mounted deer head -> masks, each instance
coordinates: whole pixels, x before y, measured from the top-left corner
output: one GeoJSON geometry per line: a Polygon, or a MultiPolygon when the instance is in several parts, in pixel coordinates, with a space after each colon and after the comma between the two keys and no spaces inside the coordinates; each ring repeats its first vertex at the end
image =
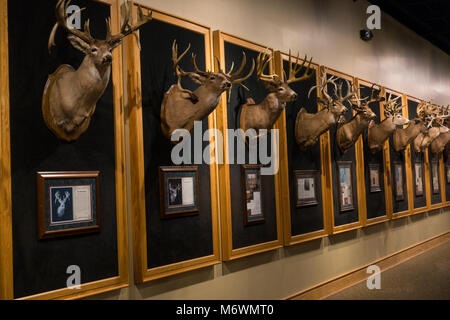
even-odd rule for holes
{"type": "Polygon", "coordinates": [[[196,59],[196,55],[192,53],[192,63],[194,70],[193,72],[186,72],[178,65],[182,58],[186,55],[190,48],[190,44],[184,52],[178,57],[178,47],[175,40],[172,47],[172,60],[174,69],[178,79],[178,83],[170,87],[164,97],[161,108],[161,128],[163,133],[167,139],[171,140],[172,133],[177,129],[185,129],[189,131],[194,127],[194,121],[200,121],[209,115],[217,107],[222,93],[227,90],[231,90],[233,84],[239,84],[248,89],[242,82],[250,77],[254,70],[256,61],[252,60],[252,66],[250,71],[245,77],[237,78],[243,71],[246,64],[246,56],[244,52],[241,64],[238,70],[233,73],[234,61],[229,72],[225,72],[219,67],[219,72],[201,71],[197,66],[196,59]],[[180,80],[184,77],[188,77],[200,86],[193,92],[189,90],[182,88],[180,80]]]}
{"type": "Polygon", "coordinates": [[[307,68],[301,76],[297,76],[304,66],[306,61],[306,55],[303,64],[299,65],[299,54],[293,64],[291,54],[289,51],[289,77],[285,76],[283,82],[278,75],[274,74],[265,75],[264,71],[272,58],[266,53],[261,52],[258,56],[256,69],[257,75],[257,79],[262,82],[269,93],[260,104],[256,104],[252,99],[248,99],[246,104],[242,106],[242,111],[240,117],[240,128],[244,131],[250,128],[257,130],[262,129],[271,129],[284,109],[287,102],[295,101],[298,94],[289,87],[290,84],[308,79],[312,76],[311,66],[312,58],[309,61],[307,68]]]}
{"type": "Polygon", "coordinates": [[[379,95],[375,97],[373,86],[370,97],[367,97],[363,99],[359,99],[356,93],[358,89],[354,84],[354,88],[353,92],[354,94],[350,100],[351,104],[356,113],[352,119],[343,123],[340,123],[337,132],[337,144],[342,153],[346,153],[356,142],[362,133],[376,117],[375,113],[371,109],[369,105],[370,103],[383,101],[386,99],[379,95]]]}
{"type": "Polygon", "coordinates": [[[432,104],[427,102],[422,104],[420,110],[418,107],[418,116],[422,118],[424,122],[426,128],[426,132],[420,133],[414,140],[413,146],[416,153],[420,153],[424,151],[440,134],[448,132],[449,130],[444,124],[445,120],[450,117],[448,108],[438,106],[430,105],[432,104]]]}
{"type": "Polygon", "coordinates": [[[44,119],[47,126],[58,138],[68,141],[76,140],[83,133],[87,130],[97,102],[102,95],[109,82],[112,59],[112,50],[118,46],[127,35],[132,34],[144,24],[151,20],[151,14],[144,16],[139,6],[138,14],[139,18],[137,23],[133,26],[129,24],[131,17],[131,9],[126,5],[127,14],[118,34],[111,35],[110,19],[107,20],[107,35],[105,40],[96,39],[91,36],[88,19],[84,26],[84,31],[68,28],[67,21],[72,17],[67,17],[67,9],[71,1],[59,0],[56,5],[55,12],[57,21],[50,34],[48,45],[49,51],[54,44],[54,39],[58,26],[62,28],[67,32],[69,40],[74,47],[86,55],[77,71],[69,65],[61,65],[48,79],[44,91],[42,101],[42,110],[44,119]]]}
{"type": "Polygon", "coordinates": [[[321,107],[320,111],[314,114],[307,113],[306,109],[302,108],[297,115],[295,127],[295,135],[296,141],[300,149],[303,151],[313,146],[318,141],[319,137],[339,121],[339,120],[348,110],[344,103],[349,101],[355,93],[350,90],[351,86],[348,80],[345,80],[349,92],[344,97],[342,94],[342,83],[336,84],[335,82],[337,78],[333,76],[327,79],[327,71],[323,70],[321,74],[320,84],[312,87],[308,93],[308,97],[315,88],[319,88],[321,94],[317,99],[318,103],[321,107]],[[327,85],[331,83],[334,87],[334,95],[332,98],[327,92],[327,85]]]}
{"type": "Polygon", "coordinates": [[[374,124],[373,120],[369,125],[368,134],[367,140],[369,149],[372,154],[381,151],[385,142],[394,132],[397,126],[402,126],[408,124],[409,120],[402,115],[402,110],[403,106],[396,101],[402,97],[400,96],[392,100],[392,94],[389,94],[388,100],[384,102],[384,111],[385,119],[378,124],[374,124]]]}

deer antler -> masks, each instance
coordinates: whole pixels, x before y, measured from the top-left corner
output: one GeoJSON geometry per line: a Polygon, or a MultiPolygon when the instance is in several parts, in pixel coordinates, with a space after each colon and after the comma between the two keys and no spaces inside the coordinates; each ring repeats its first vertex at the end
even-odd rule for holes
{"type": "Polygon", "coordinates": [[[230,78],[231,82],[234,84],[239,84],[244,87],[248,92],[249,90],[246,86],[242,84],[242,82],[248,79],[252,74],[255,68],[255,62],[253,58],[252,61],[252,66],[249,73],[245,76],[241,78],[237,78],[242,72],[243,71],[246,64],[246,55],[244,51],[242,54],[242,61],[240,66],[238,70],[232,74],[231,73],[233,70],[234,64],[234,60],[228,73],[225,73],[226,76],[230,78]]]}
{"type": "Polygon", "coordinates": [[[295,65],[292,64],[291,57],[291,52],[289,49],[289,77],[285,82],[289,84],[292,83],[298,82],[310,78],[313,74],[313,70],[309,73],[310,69],[311,70],[310,66],[311,68],[312,56],[309,62],[307,68],[301,77],[296,78],[296,76],[300,70],[304,67],[306,60],[307,62],[307,58],[306,54],[304,59],[302,64],[300,65],[298,64],[299,60],[299,53],[297,56],[296,60],[295,65]]]}
{"type": "Polygon", "coordinates": [[[272,57],[268,54],[264,52],[260,52],[257,58],[256,70],[257,78],[262,81],[271,82],[278,82],[279,80],[279,76],[275,74],[270,74],[268,75],[264,74],[264,71],[270,61],[271,61],[272,57]]]}
{"type": "Polygon", "coordinates": [[[345,78],[345,82],[348,89],[347,95],[343,97],[342,94],[342,81],[338,87],[338,94],[336,94],[341,102],[350,101],[351,98],[354,97],[356,98],[355,102],[356,101],[358,100],[358,96],[357,93],[358,89],[354,84],[350,84],[350,82],[346,79],[345,78]]]}
{"type": "Polygon", "coordinates": [[[311,87],[308,93],[308,98],[309,98],[311,93],[315,88],[319,88],[322,94],[324,95],[328,102],[326,106],[327,106],[333,102],[333,100],[330,95],[329,96],[326,89],[326,85],[329,83],[333,84],[336,91],[336,84],[334,81],[338,78],[334,76],[333,76],[328,79],[327,78],[327,71],[323,70],[321,74],[320,84],[315,86],[311,87]]]}
{"type": "Polygon", "coordinates": [[[59,26],[66,30],[71,35],[79,38],[87,43],[91,43],[94,39],[90,34],[89,25],[89,20],[86,21],[84,27],[84,32],[73,28],[72,29],[67,26],[67,20],[71,18],[76,14],[86,9],[83,8],[75,12],[69,17],[67,17],[67,9],[71,1],[69,0],[66,4],[66,0],[58,0],[55,9],[55,14],[57,22],[55,24],[50,34],[48,45],[48,49],[50,53],[51,49],[55,44],[54,39],[58,26],[59,26]]]}
{"type": "Polygon", "coordinates": [[[401,96],[396,97],[398,98],[392,99],[392,93],[390,93],[387,101],[385,101],[384,106],[384,113],[386,117],[390,117],[401,112],[402,108],[405,106],[401,105],[403,104],[397,103],[397,100],[401,98],[401,96]]]}
{"type": "Polygon", "coordinates": [[[130,22],[132,19],[132,11],[130,7],[130,3],[128,2],[124,6],[126,12],[124,20],[122,24],[120,32],[114,35],[111,34],[110,21],[111,20],[107,20],[107,34],[106,41],[113,47],[119,44],[122,40],[122,39],[130,34],[135,34],[139,44],[139,40],[135,32],[143,25],[151,20],[152,20],[152,11],[146,15],[143,14],[142,7],[138,4],[138,20],[136,24],[130,26],[130,22]]]}

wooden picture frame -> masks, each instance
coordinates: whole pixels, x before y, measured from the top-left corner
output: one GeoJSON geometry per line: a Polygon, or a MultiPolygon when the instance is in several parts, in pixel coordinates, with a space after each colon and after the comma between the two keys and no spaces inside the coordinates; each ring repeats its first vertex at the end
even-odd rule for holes
{"type": "Polygon", "coordinates": [[[394,162],[394,174],[393,172],[394,182],[395,200],[397,201],[401,201],[405,199],[404,180],[404,175],[405,177],[403,164],[399,162],[394,162]]]}
{"type": "Polygon", "coordinates": [[[414,164],[414,181],[415,186],[414,191],[415,189],[415,196],[423,196],[424,194],[425,183],[424,178],[424,172],[423,163],[420,161],[416,161],[414,164]]]}
{"type": "Polygon", "coordinates": [[[296,207],[302,207],[315,205],[319,205],[318,196],[319,188],[318,190],[319,180],[319,170],[294,170],[295,179],[294,188],[296,196],[296,207]],[[300,195],[303,194],[303,196],[300,195]]]}
{"type": "Polygon", "coordinates": [[[38,239],[54,238],[94,232],[100,232],[100,196],[99,171],[89,171],[83,172],[37,172],[37,179],[38,239]]]}
{"type": "Polygon", "coordinates": [[[437,161],[431,161],[431,171],[432,193],[435,194],[439,194],[440,192],[440,179],[439,174],[440,176],[439,167],[439,162],[437,161]]]}
{"type": "Polygon", "coordinates": [[[199,191],[198,166],[165,167],[159,167],[160,205],[161,218],[164,219],[177,217],[194,215],[199,214],[200,210],[199,203],[199,191]]]}
{"type": "Polygon", "coordinates": [[[261,175],[261,171],[262,165],[256,164],[249,164],[247,165],[241,165],[242,183],[243,210],[244,222],[244,226],[248,226],[254,224],[265,223],[263,202],[262,195],[262,188],[263,190],[261,175]]]}
{"type": "Polygon", "coordinates": [[[350,211],[355,209],[354,201],[355,201],[353,181],[353,161],[336,161],[337,173],[339,207],[339,211],[342,212],[350,211]]]}
{"type": "Polygon", "coordinates": [[[371,193],[376,192],[380,192],[382,191],[380,183],[380,164],[370,164],[368,165],[369,169],[370,191],[371,193]]]}
{"type": "MultiPolygon", "coordinates": [[[[14,291],[13,274],[14,265],[13,261],[12,212],[11,167],[10,134],[10,109],[9,66],[11,57],[8,53],[9,46],[8,21],[8,0],[0,0],[0,75],[2,79],[2,85],[0,91],[0,147],[2,170],[0,170],[0,197],[6,201],[0,201],[0,241],[4,244],[0,250],[0,267],[2,271],[0,277],[0,299],[41,300],[51,299],[70,300],[83,298],[97,294],[119,289],[129,285],[129,274],[127,216],[125,165],[125,134],[123,105],[122,70],[122,44],[112,52],[113,57],[111,79],[113,94],[113,99],[111,107],[114,111],[114,139],[115,154],[114,158],[115,164],[115,187],[116,197],[115,202],[116,208],[115,212],[111,212],[115,217],[117,233],[117,238],[112,240],[117,243],[117,274],[91,282],[82,282],[79,289],[75,290],[64,287],[27,296],[15,297],[14,291]]],[[[120,29],[120,16],[121,10],[119,1],[115,0],[93,0],[105,4],[110,8],[111,28],[113,33],[118,33],[120,29]]]]}
{"type": "MultiPolygon", "coordinates": [[[[135,37],[127,37],[124,41],[127,54],[127,64],[130,75],[126,90],[130,98],[129,105],[129,130],[130,166],[131,194],[133,194],[133,201],[131,207],[133,236],[134,283],[144,283],[201,268],[209,267],[220,263],[220,245],[219,208],[217,194],[218,167],[216,157],[215,142],[211,136],[209,141],[211,162],[209,166],[210,185],[203,187],[211,190],[211,204],[210,209],[212,235],[211,242],[212,251],[206,255],[198,257],[153,267],[149,266],[148,248],[149,234],[147,219],[147,207],[153,204],[147,202],[145,184],[146,174],[144,147],[144,128],[142,92],[142,83],[141,78],[142,74],[141,63],[146,57],[143,57],[135,37]]],[[[140,4],[145,15],[152,11],[153,21],[161,22],[197,33],[204,37],[204,44],[202,52],[205,57],[205,70],[212,70],[213,64],[211,42],[211,30],[208,26],[156,9],[144,4],[140,4]]],[[[208,129],[215,130],[216,110],[208,115],[208,129]]],[[[133,18],[136,22],[138,3],[134,1],[133,10],[133,18]]],[[[156,185],[160,182],[155,179],[156,185]]]]}
{"type": "MultiPolygon", "coordinates": [[[[280,133],[280,151],[279,155],[280,159],[280,170],[274,175],[275,204],[276,238],[272,240],[247,245],[240,247],[234,246],[233,224],[240,222],[232,219],[232,199],[230,187],[231,183],[230,173],[232,170],[231,165],[225,160],[223,164],[219,164],[219,191],[221,195],[219,201],[220,209],[222,260],[227,261],[233,260],[252,255],[277,249],[283,246],[283,227],[282,214],[283,210],[282,205],[285,201],[286,193],[281,192],[283,187],[280,181],[286,167],[286,162],[284,159],[286,156],[284,135],[280,133]]],[[[261,52],[274,52],[271,48],[218,30],[213,32],[213,40],[215,63],[215,72],[219,71],[220,65],[225,66],[228,58],[225,49],[226,43],[239,46],[252,51],[261,52]]],[[[227,94],[223,93],[216,111],[216,117],[217,129],[223,132],[223,155],[227,160],[229,149],[228,124],[230,120],[227,115],[228,109],[228,105],[227,94]]],[[[269,69],[268,73],[273,73],[274,69],[273,60],[267,66],[269,69]]],[[[280,129],[281,117],[276,121],[274,128],[280,129]]]]}

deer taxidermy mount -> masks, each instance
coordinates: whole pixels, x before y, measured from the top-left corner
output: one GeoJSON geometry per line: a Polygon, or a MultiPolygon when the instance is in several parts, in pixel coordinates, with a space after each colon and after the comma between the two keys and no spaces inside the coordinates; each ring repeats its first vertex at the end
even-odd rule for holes
{"type": "MultiPolygon", "coordinates": [[[[409,121],[408,127],[404,128],[396,128],[393,135],[393,147],[396,152],[400,152],[405,150],[408,145],[420,134],[426,133],[427,129],[424,120],[419,116],[409,121]]],[[[421,114],[424,107],[424,103],[420,103],[417,109],[417,113],[421,114]]]]}
{"type": "Polygon", "coordinates": [[[431,105],[432,104],[427,102],[422,104],[423,108],[418,109],[418,116],[422,118],[426,127],[426,131],[418,134],[414,141],[413,145],[415,153],[420,153],[427,149],[430,145],[440,134],[446,133],[450,130],[444,125],[445,118],[446,120],[450,115],[447,108],[431,105]]]}
{"type": "Polygon", "coordinates": [[[375,113],[371,109],[369,105],[370,103],[384,101],[385,98],[379,95],[375,97],[373,86],[370,97],[367,97],[363,99],[359,99],[357,95],[358,88],[353,84],[354,89],[349,91],[354,94],[349,101],[351,102],[352,106],[356,113],[350,121],[344,121],[339,123],[336,135],[338,146],[342,153],[345,153],[355,144],[359,137],[363,132],[376,117],[375,113]]]}
{"type": "Polygon", "coordinates": [[[161,108],[161,129],[166,138],[170,140],[173,132],[178,129],[184,129],[191,131],[194,125],[194,121],[201,121],[217,108],[222,93],[227,90],[231,90],[233,84],[239,84],[248,90],[242,82],[248,79],[254,71],[256,61],[252,60],[252,66],[250,71],[245,77],[237,78],[243,71],[246,64],[246,56],[244,52],[240,67],[233,74],[234,65],[234,61],[229,72],[222,71],[219,64],[219,72],[202,71],[197,67],[196,60],[196,55],[192,53],[192,63],[194,70],[193,72],[186,72],[181,69],[179,63],[189,50],[191,45],[178,57],[178,47],[175,39],[172,48],[172,60],[174,69],[178,79],[178,83],[170,87],[164,97],[161,108]],[[200,86],[193,92],[181,87],[181,77],[188,77],[200,86]]]}
{"type": "Polygon", "coordinates": [[[262,82],[265,87],[269,92],[262,102],[256,104],[251,98],[247,100],[247,103],[242,106],[242,110],[240,116],[240,127],[244,132],[249,128],[257,130],[264,129],[270,130],[279,117],[285,107],[287,102],[291,102],[297,99],[297,93],[288,86],[290,84],[308,79],[314,74],[311,68],[312,57],[309,61],[307,68],[301,76],[297,77],[298,73],[302,70],[307,60],[306,55],[302,64],[298,65],[299,59],[299,55],[297,55],[295,65],[292,61],[291,53],[289,51],[289,77],[284,76],[284,81],[276,74],[265,75],[264,71],[272,58],[266,53],[261,52],[258,56],[256,70],[257,79],[262,82]]]}
{"type": "Polygon", "coordinates": [[[403,105],[396,101],[402,97],[400,96],[392,100],[392,94],[389,94],[388,100],[384,102],[384,113],[385,119],[378,124],[376,124],[372,121],[369,125],[367,140],[369,149],[372,154],[374,154],[382,150],[385,142],[392,135],[393,135],[397,127],[398,126],[402,126],[408,124],[409,120],[402,115],[402,111],[403,105]]]}
{"type": "MultiPolygon", "coordinates": [[[[444,132],[446,133],[441,133],[430,145],[430,149],[431,153],[435,154],[439,154],[445,150],[450,141],[450,132],[444,132]]],[[[449,127],[450,123],[449,118],[445,119],[444,124],[447,128],[449,127]]],[[[444,110],[444,114],[449,112],[450,108],[450,105],[446,106],[444,110]]]]}
{"type": "Polygon", "coordinates": [[[104,92],[109,82],[111,70],[112,56],[112,50],[118,46],[127,35],[132,34],[143,25],[151,20],[151,13],[145,16],[139,6],[138,13],[139,19],[135,25],[130,26],[131,14],[130,4],[125,5],[126,10],[125,19],[118,34],[112,35],[110,19],[107,19],[107,33],[105,41],[91,37],[88,19],[84,26],[84,31],[69,28],[66,23],[72,17],[67,17],[67,11],[70,1],[58,0],[55,11],[57,21],[52,30],[49,39],[48,46],[49,52],[54,45],[54,38],[58,27],[64,28],[68,35],[68,39],[73,46],[85,54],[83,61],[77,70],[66,64],[60,66],[48,79],[44,89],[42,101],[42,109],[44,120],[48,128],[59,138],[69,142],[75,140],[88,129],[97,102],[104,92]]]}
{"type": "MultiPolygon", "coordinates": [[[[337,86],[335,82],[337,78],[333,76],[327,79],[327,71],[322,69],[320,84],[315,86],[311,87],[308,93],[308,97],[315,88],[320,88],[320,93],[317,100],[320,107],[318,112],[314,114],[308,112],[303,107],[297,114],[295,126],[295,138],[300,150],[304,151],[316,144],[320,136],[336,124],[337,124],[340,119],[348,110],[344,103],[350,99],[354,94],[352,91],[345,96],[342,96],[342,83],[337,86]],[[327,93],[327,84],[332,84],[334,87],[335,93],[333,97],[327,93]]],[[[348,80],[345,80],[347,84],[347,88],[351,88],[348,80]]]]}

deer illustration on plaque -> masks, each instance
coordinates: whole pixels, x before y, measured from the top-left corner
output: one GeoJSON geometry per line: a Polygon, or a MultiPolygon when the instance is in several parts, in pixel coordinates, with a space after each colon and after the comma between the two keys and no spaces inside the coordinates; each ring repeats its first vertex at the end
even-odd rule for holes
{"type": "Polygon", "coordinates": [[[339,119],[346,113],[348,109],[344,104],[344,102],[349,101],[356,92],[351,91],[350,83],[346,79],[347,88],[349,89],[347,95],[343,96],[342,93],[342,82],[337,86],[335,82],[337,78],[333,76],[327,79],[327,71],[322,69],[320,81],[318,85],[311,87],[308,93],[308,98],[314,89],[319,88],[321,94],[318,96],[317,101],[321,107],[317,113],[308,113],[304,107],[297,114],[295,126],[295,139],[301,151],[304,151],[310,148],[316,144],[320,136],[333,126],[338,123],[339,119]],[[334,96],[329,95],[327,91],[327,85],[331,83],[334,87],[334,96]]]}
{"type": "Polygon", "coordinates": [[[240,116],[240,127],[244,132],[248,129],[256,129],[254,130],[265,129],[270,130],[279,117],[288,102],[296,101],[298,94],[290,88],[290,84],[308,79],[314,74],[311,68],[312,57],[309,61],[308,65],[303,74],[299,78],[297,76],[304,66],[307,59],[306,55],[301,65],[299,65],[299,55],[297,55],[296,62],[293,64],[291,54],[289,51],[289,76],[281,80],[279,76],[275,74],[264,74],[264,71],[273,57],[262,51],[257,58],[256,74],[258,80],[262,82],[265,87],[269,92],[262,102],[258,104],[251,98],[247,99],[247,103],[242,106],[242,110],[240,116]]]}
{"type": "Polygon", "coordinates": [[[129,3],[124,6],[127,11],[119,33],[112,35],[110,18],[106,20],[107,31],[106,40],[95,39],[91,36],[88,19],[85,24],[83,31],[68,27],[67,23],[78,11],[67,17],[67,11],[70,1],[58,0],[55,10],[56,22],[50,34],[48,45],[49,52],[54,44],[54,37],[59,26],[67,32],[67,37],[72,46],[85,54],[83,61],[77,70],[66,64],[61,65],[48,79],[44,89],[42,100],[42,109],[44,120],[48,128],[59,138],[69,142],[75,140],[88,129],[91,118],[95,110],[97,102],[103,94],[109,82],[112,62],[112,50],[118,46],[126,36],[132,34],[151,19],[151,13],[147,15],[143,14],[141,7],[138,7],[138,22],[134,25],[130,25],[131,17],[131,9],[129,3]]]}
{"type": "Polygon", "coordinates": [[[175,39],[172,46],[172,61],[174,70],[178,80],[177,84],[171,86],[165,94],[161,107],[161,129],[166,138],[170,140],[173,132],[178,129],[184,129],[191,131],[194,125],[194,121],[201,121],[211,113],[217,106],[220,100],[220,96],[227,90],[231,91],[233,84],[239,84],[248,90],[243,81],[247,80],[254,71],[255,61],[252,59],[252,66],[250,71],[245,77],[237,78],[243,71],[246,64],[246,56],[243,51],[241,66],[233,73],[234,61],[229,72],[225,72],[219,67],[219,72],[202,71],[198,67],[196,61],[196,55],[193,53],[191,57],[194,71],[190,72],[183,71],[179,65],[182,58],[186,55],[190,48],[190,44],[182,54],[178,57],[178,46],[175,39]],[[194,92],[181,87],[181,80],[184,77],[188,77],[194,82],[200,85],[194,92]]]}

